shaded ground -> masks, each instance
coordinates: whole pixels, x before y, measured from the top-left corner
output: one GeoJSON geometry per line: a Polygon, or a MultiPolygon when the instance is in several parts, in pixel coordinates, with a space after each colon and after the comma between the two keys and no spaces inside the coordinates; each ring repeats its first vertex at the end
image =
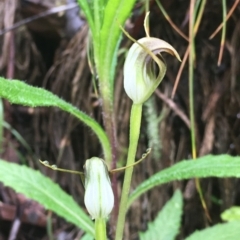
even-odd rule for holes
{"type": "MultiPolygon", "coordinates": [[[[62,12],[40,19],[19,27],[13,31],[0,36],[0,75],[9,78],[22,79],[30,84],[46,88],[73,104],[102,123],[100,104],[96,95],[87,59],[88,28],[84,20],[78,17],[73,10],[66,14],[62,12]]],[[[210,41],[209,37],[222,21],[222,12],[221,1],[207,1],[200,27],[196,37],[195,90],[195,107],[198,155],[227,153],[234,155],[240,155],[240,82],[240,7],[238,6],[227,22],[226,40],[221,65],[217,66],[220,44],[221,31],[210,41]]],[[[5,121],[18,131],[29,145],[30,149],[24,147],[14,135],[12,129],[4,131],[4,143],[1,158],[38,168],[37,159],[47,159],[63,168],[81,170],[85,160],[92,156],[102,156],[101,148],[95,136],[77,120],[56,109],[40,108],[34,109],[17,106],[4,102],[5,121]]],[[[174,99],[171,101],[171,95],[180,64],[170,56],[166,56],[168,69],[165,79],[145,108],[138,154],[141,156],[149,146],[153,146],[153,153],[149,159],[135,167],[134,177],[132,187],[134,188],[141,182],[156,172],[181,160],[191,158],[191,151],[188,112],[189,108],[188,87],[188,64],[184,67],[174,99]]],[[[0,239],[9,239],[12,223],[21,218],[21,227],[15,231],[18,233],[17,239],[49,239],[45,226],[48,216],[52,218],[53,232],[57,239],[76,239],[82,235],[81,231],[54,215],[46,212],[41,206],[0,185],[0,239]]],[[[193,180],[188,181],[176,182],[156,188],[136,201],[129,212],[125,231],[126,239],[138,239],[138,230],[145,230],[148,222],[152,220],[170,197],[176,188],[180,188],[184,194],[185,204],[180,240],[195,230],[203,228],[209,225],[204,214],[193,180]]],[[[205,198],[214,224],[220,221],[219,215],[225,209],[233,205],[240,204],[240,196],[239,181],[235,179],[208,179],[201,181],[205,198]]],[[[119,58],[115,92],[115,104],[118,139],[118,158],[124,161],[128,144],[128,122],[131,102],[123,91],[122,76],[122,66],[124,58],[123,53],[119,58]]],[[[21,20],[57,6],[57,1],[24,1],[7,0],[0,3],[0,29],[8,28],[21,20]]],[[[150,8],[151,12],[150,19],[151,35],[166,40],[174,46],[183,58],[189,44],[167,22],[155,2],[151,1],[150,8]]],[[[54,172],[41,168],[43,172],[54,179],[83,206],[83,189],[78,176],[54,172]]],[[[162,2],[172,21],[188,36],[188,1],[163,1],[162,2]]],[[[143,37],[144,6],[141,2],[136,5],[132,18],[127,22],[127,30],[136,38],[143,37]]],[[[132,44],[124,38],[121,46],[123,50],[132,44]]],[[[227,1],[229,11],[235,1],[227,1]]],[[[120,189],[123,172],[118,177],[120,189]]]]}

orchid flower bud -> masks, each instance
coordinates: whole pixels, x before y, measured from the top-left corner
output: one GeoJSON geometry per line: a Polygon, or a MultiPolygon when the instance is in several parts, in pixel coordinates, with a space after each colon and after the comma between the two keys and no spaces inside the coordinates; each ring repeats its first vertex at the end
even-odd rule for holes
{"type": "Polygon", "coordinates": [[[161,57],[161,52],[167,52],[173,55],[180,61],[181,60],[176,50],[169,44],[163,40],[151,37],[145,37],[135,42],[131,47],[126,58],[124,66],[124,87],[127,94],[132,100],[134,104],[143,104],[151,95],[155,90],[162,80],[166,72],[166,65],[164,60],[162,56],[161,57]]]}
{"type": "Polygon", "coordinates": [[[89,213],[93,219],[107,218],[112,210],[114,205],[114,197],[109,176],[106,164],[105,164],[104,160],[96,157],[87,160],[85,164],[85,195],[84,199],[85,205],[89,213]]]}

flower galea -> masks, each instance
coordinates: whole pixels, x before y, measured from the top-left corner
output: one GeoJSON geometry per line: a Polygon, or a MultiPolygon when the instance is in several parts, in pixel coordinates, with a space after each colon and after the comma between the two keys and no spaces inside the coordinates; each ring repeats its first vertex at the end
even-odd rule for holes
{"type": "Polygon", "coordinates": [[[168,43],[160,39],[151,37],[144,37],[133,44],[129,50],[128,54],[125,61],[124,68],[124,87],[127,94],[132,100],[134,104],[141,104],[145,102],[151,95],[155,90],[162,80],[166,72],[166,64],[160,52],[167,52],[173,55],[180,61],[181,60],[176,50],[168,43]]]}

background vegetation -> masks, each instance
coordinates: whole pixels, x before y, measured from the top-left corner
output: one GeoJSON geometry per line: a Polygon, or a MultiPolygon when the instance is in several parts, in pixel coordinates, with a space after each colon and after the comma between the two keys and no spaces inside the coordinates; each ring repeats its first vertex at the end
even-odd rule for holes
{"type": "MultiPolygon", "coordinates": [[[[54,14],[20,26],[13,31],[1,35],[0,40],[1,51],[0,60],[0,75],[9,78],[22,79],[31,85],[44,87],[94,117],[98,122],[102,123],[101,111],[95,83],[91,74],[95,70],[89,68],[87,59],[88,27],[83,16],[79,17],[73,10],[54,14]]],[[[198,156],[227,153],[234,156],[240,153],[239,127],[240,121],[239,77],[240,39],[240,12],[238,0],[227,1],[227,13],[235,6],[226,24],[226,32],[222,58],[218,65],[219,53],[221,46],[221,30],[214,38],[208,39],[223,20],[222,1],[207,1],[203,13],[202,19],[195,37],[194,90],[195,121],[198,156]]],[[[92,156],[102,156],[102,151],[99,143],[94,134],[71,116],[55,108],[28,108],[4,102],[4,137],[2,141],[1,158],[39,169],[37,158],[46,159],[63,168],[81,170],[85,160],[92,156]]],[[[156,172],[184,159],[192,158],[189,113],[189,80],[188,61],[183,66],[181,74],[177,60],[166,55],[168,70],[163,82],[152,98],[145,104],[139,150],[139,159],[149,146],[153,147],[150,157],[135,167],[132,189],[156,172]],[[171,97],[177,75],[180,81],[173,99],[171,97]]],[[[203,210],[193,180],[175,182],[155,188],[135,201],[128,214],[125,232],[126,239],[138,239],[138,230],[146,230],[148,222],[154,219],[161,208],[171,197],[175,189],[181,188],[184,198],[184,212],[179,240],[184,238],[194,231],[219,222],[221,212],[233,205],[238,205],[240,196],[238,186],[239,180],[230,178],[224,179],[212,179],[201,180],[202,189],[213,223],[209,223],[203,210]]],[[[46,213],[40,205],[1,185],[0,189],[1,237],[6,240],[16,215],[21,219],[22,225],[18,232],[19,239],[49,239],[44,225],[50,218],[54,228],[47,230],[65,239],[73,239],[83,233],[63,220],[50,213],[46,213]]],[[[163,15],[163,11],[155,1],[149,2],[150,16],[151,36],[162,38],[172,44],[183,59],[188,47],[189,12],[189,1],[162,1],[161,3],[171,20],[181,31],[181,35],[173,28],[173,24],[163,15]]],[[[128,125],[131,102],[127,97],[123,89],[122,68],[126,50],[132,43],[123,37],[120,48],[115,83],[115,103],[114,107],[117,132],[117,156],[121,160],[119,164],[125,164],[128,141],[128,125]]],[[[35,15],[59,5],[59,1],[42,1],[38,4],[33,1],[9,1],[0,4],[0,28],[5,29],[27,17],[35,15]]],[[[43,168],[44,174],[48,175],[83,205],[83,189],[79,176],[49,171],[43,168]]],[[[126,23],[126,29],[136,39],[144,37],[143,23],[146,5],[144,1],[138,1],[135,5],[132,15],[126,23]]],[[[118,183],[120,188],[123,174],[118,174],[118,183]]]]}

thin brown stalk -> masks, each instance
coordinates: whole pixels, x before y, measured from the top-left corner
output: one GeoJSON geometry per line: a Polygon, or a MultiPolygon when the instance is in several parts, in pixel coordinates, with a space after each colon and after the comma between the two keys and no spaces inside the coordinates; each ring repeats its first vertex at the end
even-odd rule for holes
{"type": "Polygon", "coordinates": [[[222,59],[225,42],[226,34],[226,0],[222,0],[223,14],[223,24],[222,33],[220,47],[219,56],[217,65],[220,66],[222,59]]]}
{"type": "MultiPolygon", "coordinates": [[[[233,5],[229,12],[228,13],[226,17],[226,21],[228,21],[228,20],[233,13],[236,8],[238,5],[240,0],[236,0],[233,5]]],[[[223,22],[222,22],[213,33],[209,38],[210,40],[214,38],[219,31],[220,31],[223,26],[223,22]]]]}
{"type": "Polygon", "coordinates": [[[165,10],[159,0],[156,0],[156,2],[161,11],[165,18],[176,32],[181,36],[187,41],[189,41],[188,37],[177,27],[171,19],[170,17],[165,10]]]}
{"type": "Polygon", "coordinates": [[[190,121],[186,114],[179,108],[175,102],[166,96],[158,89],[157,88],[155,92],[156,94],[156,95],[170,107],[175,113],[175,114],[179,116],[189,129],[190,129],[190,121]]]}
{"type": "MultiPolygon", "coordinates": [[[[171,96],[171,98],[173,98],[176,92],[176,90],[178,86],[183,69],[186,63],[187,59],[189,55],[189,46],[188,44],[187,51],[186,49],[185,54],[182,62],[177,75],[176,79],[171,96]]],[[[195,37],[197,33],[200,25],[201,19],[202,21],[203,12],[206,2],[206,0],[203,0],[200,7],[199,13],[197,17],[195,24],[194,22],[194,27],[193,32],[195,37]]]]}
{"type": "Polygon", "coordinates": [[[189,55],[189,46],[188,46],[186,51],[184,55],[184,57],[181,63],[180,67],[178,71],[178,74],[177,74],[175,82],[171,96],[172,100],[174,98],[176,91],[177,88],[180,80],[181,75],[187,60],[189,55]]]}
{"type": "MultiPolygon", "coordinates": [[[[196,140],[195,133],[195,123],[194,104],[194,93],[193,88],[194,90],[194,71],[195,51],[195,43],[194,22],[194,18],[195,18],[194,14],[195,0],[191,0],[190,4],[189,19],[189,103],[190,115],[191,135],[192,156],[192,157],[195,161],[197,158],[196,140]]],[[[203,208],[207,218],[211,223],[211,218],[205,201],[203,195],[203,193],[201,187],[199,178],[195,178],[195,182],[196,188],[200,198],[201,202],[203,208]]]]}

